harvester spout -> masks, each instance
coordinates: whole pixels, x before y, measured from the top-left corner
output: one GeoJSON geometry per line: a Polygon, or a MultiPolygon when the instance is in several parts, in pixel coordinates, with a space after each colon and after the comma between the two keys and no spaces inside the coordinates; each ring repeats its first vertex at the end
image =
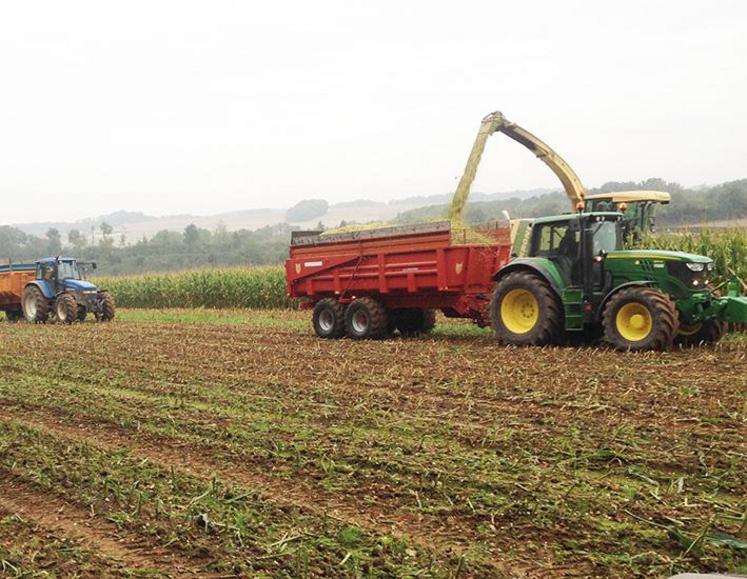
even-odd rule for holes
{"type": "Polygon", "coordinates": [[[516,124],[509,121],[500,112],[496,111],[484,117],[474,143],[463,174],[454,195],[450,212],[450,216],[453,221],[459,222],[463,221],[463,213],[488,137],[497,131],[504,133],[530,150],[541,160],[558,176],[571,203],[573,211],[582,210],[584,206],[585,190],[579,178],[570,166],[549,146],[531,133],[516,124]]]}

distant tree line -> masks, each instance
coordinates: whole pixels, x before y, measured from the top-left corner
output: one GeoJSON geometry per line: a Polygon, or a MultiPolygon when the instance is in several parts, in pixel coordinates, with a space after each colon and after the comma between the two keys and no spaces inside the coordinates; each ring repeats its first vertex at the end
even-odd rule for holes
{"type": "Polygon", "coordinates": [[[106,223],[100,223],[100,234],[92,239],[75,229],[71,230],[64,240],[58,229],[50,228],[43,237],[30,235],[12,226],[0,226],[0,259],[10,259],[15,262],[34,260],[47,256],[70,255],[86,260],[96,260],[99,266],[97,272],[106,275],[183,270],[210,266],[263,265],[280,263],[287,255],[291,227],[285,224],[265,227],[255,231],[243,230],[230,232],[222,225],[211,231],[191,224],[181,232],[162,230],[148,240],[144,238],[134,243],[128,243],[123,235],[116,239],[112,236],[112,227],[106,223]]]}
{"type": "MultiPolygon", "coordinates": [[[[747,218],[747,179],[728,182],[719,185],[694,189],[688,189],[676,183],[654,178],[638,182],[609,182],[598,188],[589,190],[589,194],[605,192],[633,190],[653,190],[669,192],[672,197],[671,203],[657,208],[657,220],[660,225],[679,225],[698,224],[722,220],[747,218]]],[[[467,207],[466,218],[470,223],[479,223],[501,218],[503,211],[507,211],[512,218],[528,218],[561,213],[569,211],[569,204],[564,193],[557,192],[531,197],[469,203],[467,207]]],[[[403,222],[414,222],[424,219],[446,216],[448,212],[448,205],[433,205],[408,211],[400,214],[396,220],[403,222]]]]}
{"type": "MultiPolygon", "coordinates": [[[[216,266],[277,264],[285,259],[293,226],[286,224],[268,226],[254,231],[244,230],[229,232],[222,224],[212,231],[190,225],[180,232],[163,230],[150,238],[131,243],[122,235],[115,238],[112,226],[102,221],[95,231],[86,232],[72,228],[65,237],[53,226],[42,236],[27,234],[13,226],[0,226],[0,259],[10,259],[17,262],[64,254],[99,262],[99,273],[109,275],[180,270],[216,266]]],[[[678,184],[658,179],[650,179],[640,182],[610,182],[588,193],[643,189],[665,191],[672,195],[672,203],[658,209],[658,224],[665,226],[697,224],[721,220],[747,218],[747,179],[696,189],[687,189],[678,184]]],[[[501,218],[505,209],[512,217],[535,217],[568,212],[568,201],[563,193],[549,193],[532,197],[470,203],[467,207],[467,221],[477,223],[501,218]]],[[[396,221],[404,223],[445,216],[449,206],[442,204],[420,208],[400,214],[396,221]]],[[[308,220],[325,208],[317,199],[294,206],[294,218],[308,220]]],[[[321,221],[316,228],[325,229],[321,221]]]]}

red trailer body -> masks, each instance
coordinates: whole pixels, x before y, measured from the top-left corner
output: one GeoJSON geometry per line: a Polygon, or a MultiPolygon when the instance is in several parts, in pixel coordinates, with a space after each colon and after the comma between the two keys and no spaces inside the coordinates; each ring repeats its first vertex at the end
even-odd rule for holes
{"type": "Polygon", "coordinates": [[[374,298],[387,310],[408,309],[441,309],[447,316],[471,318],[480,325],[488,325],[488,306],[493,286],[493,275],[510,260],[510,226],[501,224],[479,230],[480,234],[489,240],[488,244],[459,243],[462,232],[458,235],[452,232],[449,222],[396,227],[323,236],[316,232],[294,232],[286,267],[287,294],[296,298],[306,298],[305,307],[312,307],[323,298],[333,298],[343,305],[363,297],[374,298]]]}

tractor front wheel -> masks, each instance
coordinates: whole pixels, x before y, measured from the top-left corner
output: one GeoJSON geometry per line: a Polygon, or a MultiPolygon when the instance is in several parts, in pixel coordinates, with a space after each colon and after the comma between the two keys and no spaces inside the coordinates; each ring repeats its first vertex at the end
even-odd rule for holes
{"type": "Polygon", "coordinates": [[[345,333],[345,307],[335,299],[331,298],[326,298],[319,301],[314,308],[312,321],[314,330],[318,337],[326,339],[337,339],[342,337],[345,333]]]}
{"type": "Polygon", "coordinates": [[[559,340],[562,331],[563,315],[560,301],[547,282],[531,272],[520,271],[510,273],[498,281],[490,305],[491,324],[500,343],[516,345],[545,345],[555,343],[559,340]]]}
{"type": "Polygon", "coordinates": [[[681,324],[677,335],[675,341],[678,345],[687,346],[694,346],[704,344],[711,344],[720,341],[726,331],[726,324],[716,320],[709,320],[697,323],[692,325],[686,324],[681,324]]]}
{"type": "Polygon", "coordinates": [[[56,298],[54,306],[54,315],[55,321],[65,324],[72,324],[77,319],[78,311],[78,306],[74,296],[68,293],[63,293],[56,298]]]}
{"type": "Polygon", "coordinates": [[[671,348],[679,326],[677,309],[670,297],[657,289],[646,287],[633,287],[621,290],[611,297],[604,309],[603,322],[606,338],[617,349],[622,351],[667,350],[671,348]]]}
{"type": "Polygon", "coordinates": [[[389,325],[387,313],[382,304],[371,298],[360,298],[353,301],[347,308],[345,315],[345,328],[347,336],[353,339],[379,339],[386,336],[389,325]]]}
{"type": "Polygon", "coordinates": [[[28,322],[35,323],[44,323],[48,320],[49,312],[49,302],[38,287],[32,285],[25,288],[22,295],[22,307],[24,316],[28,322]]]}
{"type": "Polygon", "coordinates": [[[110,293],[104,291],[99,293],[100,313],[96,316],[98,321],[102,322],[111,321],[115,316],[115,305],[113,297],[110,293]]]}

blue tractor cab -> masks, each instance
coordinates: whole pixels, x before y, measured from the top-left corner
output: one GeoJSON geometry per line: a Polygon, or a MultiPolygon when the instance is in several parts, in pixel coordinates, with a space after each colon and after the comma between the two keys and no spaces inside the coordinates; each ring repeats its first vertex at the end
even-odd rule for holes
{"type": "Polygon", "coordinates": [[[85,279],[81,271],[88,268],[95,269],[95,262],[79,262],[76,258],[59,256],[45,258],[37,261],[35,279],[27,284],[23,291],[22,304],[24,315],[29,322],[45,323],[51,316],[53,320],[69,324],[75,321],[84,321],[90,312],[99,321],[108,321],[114,318],[115,310],[112,295],[85,279]]]}

